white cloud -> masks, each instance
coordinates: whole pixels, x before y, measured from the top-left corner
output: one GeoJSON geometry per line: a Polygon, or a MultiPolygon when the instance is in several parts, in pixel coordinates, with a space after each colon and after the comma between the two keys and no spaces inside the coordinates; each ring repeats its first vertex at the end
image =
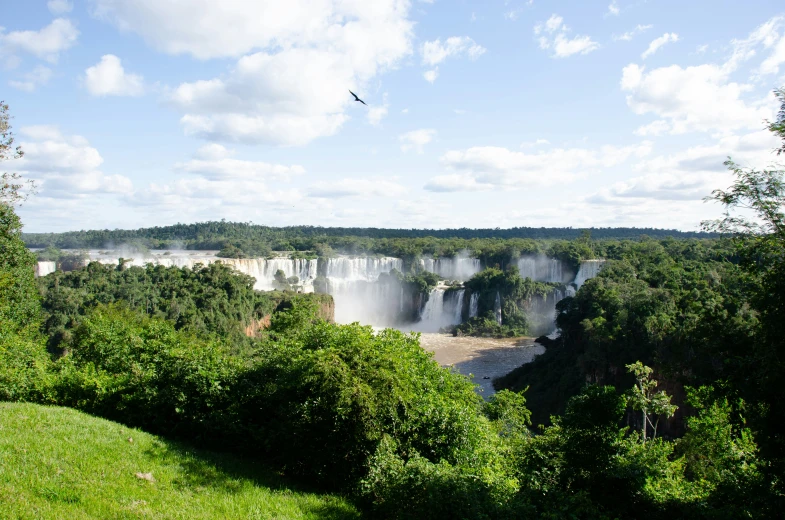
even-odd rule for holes
{"type": "Polygon", "coordinates": [[[476,191],[483,191],[495,188],[493,184],[484,184],[478,183],[476,179],[470,174],[449,174],[447,175],[440,175],[432,178],[425,184],[424,189],[429,191],[436,192],[476,191]]]}
{"type": "Polygon", "coordinates": [[[141,96],[144,92],[144,82],[142,76],[126,73],[119,58],[115,55],[107,54],[102,57],[99,63],[85,70],[84,83],[89,93],[94,96],[141,96]]]}
{"type": "Polygon", "coordinates": [[[600,45],[588,36],[575,36],[571,38],[567,36],[571,29],[564,24],[563,18],[557,14],[553,14],[546,22],[541,22],[535,25],[534,29],[534,33],[538,38],[538,42],[541,49],[548,50],[552,50],[552,58],[563,58],[578,54],[587,54],[595,50],[599,49],[600,45]]]}
{"type": "Polygon", "coordinates": [[[742,164],[758,168],[766,167],[771,162],[772,156],[771,150],[777,145],[777,140],[770,132],[764,130],[742,135],[732,135],[721,138],[712,146],[694,146],[670,155],[647,158],[634,165],[633,170],[638,176],[602,189],[587,197],[587,201],[595,204],[636,205],[651,201],[700,201],[715,189],[726,186],[731,182],[731,176],[723,164],[728,154],[742,164]]]}
{"type": "Polygon", "coordinates": [[[705,54],[709,48],[709,45],[707,44],[702,44],[704,45],[699,45],[696,49],[696,54],[705,54]]]}
{"type": "Polygon", "coordinates": [[[780,69],[780,65],[785,63],[785,34],[780,34],[785,17],[780,16],[772,19],[763,25],[752,35],[751,39],[757,38],[759,42],[763,44],[764,48],[770,51],[768,55],[760,65],[757,71],[760,75],[778,74],[780,69]]]}
{"type": "Polygon", "coordinates": [[[52,78],[52,70],[44,66],[37,66],[31,71],[23,75],[23,80],[13,80],[9,81],[9,85],[20,90],[28,92],[32,92],[37,88],[46,84],[52,78]]]}
{"type": "Polygon", "coordinates": [[[671,125],[667,121],[661,120],[656,120],[649,124],[640,127],[634,131],[635,134],[641,136],[658,136],[662,135],[666,133],[671,129],[671,125]]]}
{"type": "Polygon", "coordinates": [[[637,35],[647,31],[653,27],[653,25],[641,25],[639,24],[631,31],[626,32],[619,36],[614,35],[613,40],[630,41],[637,35]]]}
{"type": "Polygon", "coordinates": [[[384,92],[383,99],[383,104],[373,106],[368,110],[367,119],[370,124],[374,126],[379,126],[381,122],[388,114],[389,103],[388,100],[388,94],[384,92]]]}
{"type": "Polygon", "coordinates": [[[434,83],[438,76],[438,67],[431,70],[429,70],[423,73],[423,76],[425,80],[432,84],[434,83]]]}
{"type": "Polygon", "coordinates": [[[297,165],[287,166],[256,161],[239,160],[230,157],[234,154],[221,145],[213,143],[204,146],[197,151],[194,159],[186,162],[175,163],[174,171],[179,173],[199,175],[205,179],[211,180],[234,179],[241,179],[249,181],[268,179],[281,180],[289,180],[294,176],[305,174],[304,167],[297,165]]]}
{"type": "Polygon", "coordinates": [[[418,129],[403,134],[398,137],[401,144],[401,150],[404,152],[408,152],[409,150],[413,150],[420,154],[423,153],[424,146],[432,141],[437,132],[433,129],[418,129]]]}
{"type": "Polygon", "coordinates": [[[4,35],[0,27],[0,47],[6,48],[8,52],[22,51],[26,52],[51,63],[56,63],[61,53],[73,46],[78,37],[79,32],[69,20],[63,18],[59,18],[54,20],[47,26],[38,31],[28,30],[11,32],[4,35]]]}
{"type": "Polygon", "coordinates": [[[641,58],[645,60],[648,57],[652,55],[657,52],[660,48],[668,43],[674,42],[678,42],[680,37],[675,33],[664,33],[662,37],[657,38],[650,43],[646,51],[642,52],[641,58]]]}
{"type": "Polygon", "coordinates": [[[366,179],[368,178],[354,179],[347,178],[337,181],[323,182],[319,182],[312,185],[308,191],[308,195],[314,197],[327,198],[331,199],[335,198],[354,197],[366,198],[371,197],[393,197],[401,195],[407,191],[406,188],[397,183],[383,179],[366,179]]]}
{"type": "Polygon", "coordinates": [[[424,72],[423,76],[429,83],[434,83],[438,76],[438,69],[437,65],[441,63],[449,57],[456,57],[465,56],[472,60],[476,60],[480,56],[486,52],[485,48],[477,44],[470,37],[452,37],[448,38],[442,43],[440,39],[432,41],[427,41],[423,44],[421,49],[422,57],[422,63],[432,68],[424,72]]]}
{"type": "Polygon", "coordinates": [[[708,64],[683,68],[677,65],[655,69],[648,72],[638,64],[630,64],[622,70],[621,90],[628,92],[627,105],[638,115],[652,113],[660,117],[662,122],[640,128],[638,133],[656,135],[655,130],[661,132],[667,127],[673,135],[694,131],[711,132],[727,132],[739,129],[751,129],[760,128],[762,120],[771,116],[772,99],[768,98],[747,102],[741,96],[753,89],[751,85],[734,83],[729,80],[729,70],[727,66],[708,64]]]}
{"type": "Polygon", "coordinates": [[[532,154],[513,151],[500,147],[474,147],[464,150],[455,150],[445,153],[440,160],[447,168],[456,172],[456,174],[437,176],[426,185],[426,189],[434,191],[451,191],[496,188],[513,189],[536,185],[551,185],[561,182],[565,182],[618,165],[633,157],[643,157],[651,152],[651,143],[645,141],[637,145],[624,147],[604,146],[596,150],[578,148],[564,149],[559,148],[532,154]]]}
{"type": "Polygon", "coordinates": [[[71,12],[73,8],[73,4],[68,0],[49,0],[47,3],[47,7],[52,14],[57,15],[66,13],[71,12]]]}
{"type": "Polygon", "coordinates": [[[615,16],[618,16],[620,13],[620,8],[619,8],[616,0],[614,0],[608,5],[608,9],[607,14],[615,16]]]}
{"type": "Polygon", "coordinates": [[[180,214],[209,215],[213,212],[228,213],[239,216],[244,211],[257,210],[261,207],[274,211],[287,211],[304,201],[303,194],[295,188],[272,189],[267,182],[285,183],[305,173],[303,166],[274,164],[233,158],[234,152],[219,144],[211,143],[198,148],[191,160],[174,164],[172,170],[180,177],[169,183],[152,183],[145,188],[127,196],[129,204],[140,206],[163,206],[180,214]]]}
{"type": "MultiPolygon", "coordinates": [[[[169,92],[171,105],[183,112],[181,122],[186,134],[223,142],[268,143],[284,145],[303,145],[319,137],[335,134],[348,119],[349,111],[366,108],[354,102],[347,90],[361,91],[376,76],[394,68],[412,51],[413,25],[409,18],[410,3],[406,0],[381,0],[374,2],[335,0],[294,0],[283,3],[277,0],[261,0],[250,3],[244,0],[195,0],[188,2],[176,0],[95,0],[94,14],[116,25],[122,30],[138,33],[153,47],[169,54],[189,54],[199,59],[238,57],[237,61],[226,73],[212,79],[183,83],[169,92]]],[[[374,105],[373,100],[365,98],[368,105],[374,105]]]]}
{"type": "Polygon", "coordinates": [[[36,180],[39,185],[39,196],[46,198],[83,198],[100,193],[123,194],[132,192],[131,180],[121,175],[106,175],[99,170],[104,160],[95,148],[91,147],[86,139],[80,136],[65,136],[56,127],[48,126],[22,127],[20,134],[23,138],[20,143],[26,154],[18,163],[19,171],[29,178],[36,180]]]}

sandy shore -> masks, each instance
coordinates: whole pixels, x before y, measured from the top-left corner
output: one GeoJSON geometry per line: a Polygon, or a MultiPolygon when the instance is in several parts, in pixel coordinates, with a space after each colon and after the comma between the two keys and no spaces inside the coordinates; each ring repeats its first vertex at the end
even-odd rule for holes
{"type": "Polygon", "coordinates": [[[474,382],[480,386],[481,394],[486,398],[494,393],[492,380],[508,373],[522,364],[529,363],[538,355],[545,351],[544,347],[534,343],[534,338],[517,338],[501,339],[466,337],[455,337],[449,334],[423,333],[421,337],[421,344],[423,348],[434,353],[436,361],[443,366],[452,366],[461,374],[474,376],[474,382]]]}

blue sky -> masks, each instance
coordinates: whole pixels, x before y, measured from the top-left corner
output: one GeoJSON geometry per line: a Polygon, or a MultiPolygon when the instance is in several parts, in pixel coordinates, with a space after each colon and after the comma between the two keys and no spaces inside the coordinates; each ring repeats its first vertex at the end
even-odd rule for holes
{"type": "Polygon", "coordinates": [[[222,219],[272,225],[377,226],[384,227],[645,226],[691,229],[720,212],[701,198],[731,182],[721,163],[728,154],[747,166],[770,166],[776,142],[761,128],[778,108],[770,91],[785,84],[785,9],[778,1],[685,1],[655,0],[553,1],[259,0],[68,0],[5,2],[0,7],[0,97],[10,104],[17,138],[27,153],[23,160],[2,165],[37,180],[39,191],[20,210],[28,232],[148,226],[222,219]],[[369,107],[353,102],[348,88],[360,95],[369,107]]]}

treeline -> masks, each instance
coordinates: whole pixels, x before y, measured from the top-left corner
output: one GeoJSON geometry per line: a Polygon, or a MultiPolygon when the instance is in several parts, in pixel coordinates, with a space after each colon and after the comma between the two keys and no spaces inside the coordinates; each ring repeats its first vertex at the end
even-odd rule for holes
{"type": "Polygon", "coordinates": [[[227,244],[266,244],[275,251],[296,250],[312,250],[316,244],[341,245],[353,239],[455,239],[466,240],[487,239],[500,240],[519,239],[542,240],[574,240],[589,232],[594,239],[637,239],[642,235],[658,238],[663,237],[688,238],[716,238],[716,233],[696,232],[650,228],[538,228],[520,227],[505,229],[402,229],[325,227],[309,226],[274,227],[246,223],[226,222],[222,220],[209,222],[127,230],[94,230],[57,233],[25,233],[22,238],[29,247],[41,248],[51,245],[64,249],[102,248],[129,243],[142,242],[153,248],[180,247],[194,249],[221,249],[227,244]]]}

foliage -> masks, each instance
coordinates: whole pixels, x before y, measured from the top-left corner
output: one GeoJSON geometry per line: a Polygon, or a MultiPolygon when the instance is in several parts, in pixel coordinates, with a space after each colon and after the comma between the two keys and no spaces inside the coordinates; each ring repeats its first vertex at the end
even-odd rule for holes
{"type": "Polygon", "coordinates": [[[550,324],[552,316],[543,316],[540,307],[546,307],[548,297],[561,285],[533,281],[528,278],[521,277],[516,265],[510,265],[503,271],[496,268],[488,268],[476,274],[464,284],[467,290],[467,295],[464,300],[468,302],[472,297],[477,297],[478,307],[478,315],[468,319],[456,327],[456,333],[467,335],[480,336],[510,337],[542,332],[543,324],[537,323],[537,318],[550,324]],[[497,295],[501,305],[501,323],[499,323],[496,314],[497,295]]]}
{"type": "Polygon", "coordinates": [[[664,391],[654,392],[658,385],[657,381],[652,378],[653,369],[644,365],[639,361],[626,366],[636,379],[636,383],[628,393],[628,404],[634,410],[642,412],[641,429],[641,440],[645,442],[647,438],[647,424],[652,430],[652,439],[656,438],[659,421],[661,416],[672,417],[679,406],[671,404],[671,398],[664,391]],[[655,416],[655,422],[652,421],[651,416],[655,416]]]}
{"type": "MultiPolygon", "coordinates": [[[[35,190],[35,183],[31,180],[24,181],[18,173],[1,172],[0,175],[0,205],[7,205],[12,207],[20,204],[26,200],[35,190]]],[[[11,129],[10,120],[11,118],[8,112],[9,107],[4,101],[0,100],[0,162],[22,158],[24,153],[20,146],[13,147],[15,139],[11,129]]]]}
{"type": "MultiPolygon", "coordinates": [[[[62,341],[67,339],[86,313],[97,305],[123,301],[132,309],[137,309],[149,315],[171,320],[177,328],[205,334],[215,334],[241,343],[247,334],[247,327],[272,312],[284,300],[295,298],[293,294],[273,292],[264,293],[253,289],[255,279],[218,262],[207,265],[198,264],[192,269],[148,264],[144,267],[116,267],[93,262],[84,269],[67,273],[57,272],[38,280],[43,300],[44,330],[50,339],[50,348],[57,349],[62,341]]],[[[311,298],[323,305],[331,305],[331,298],[326,295],[302,295],[301,298],[311,298]]]]}

